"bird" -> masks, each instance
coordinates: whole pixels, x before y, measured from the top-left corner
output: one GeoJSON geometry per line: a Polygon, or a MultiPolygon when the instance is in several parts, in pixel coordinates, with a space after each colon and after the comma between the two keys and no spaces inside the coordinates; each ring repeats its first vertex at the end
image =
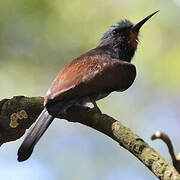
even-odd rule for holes
{"type": "Polygon", "coordinates": [[[139,40],[139,32],[144,23],[159,11],[154,12],[136,24],[134,24],[130,21],[126,19],[123,19],[110,27],[108,31],[104,33],[100,40],[98,45],[94,48],[74,59],[61,70],[51,85],[44,99],[44,108],[43,110],[35,122],[35,124],[28,132],[18,151],[18,160],[19,162],[27,160],[31,155],[35,146],[41,137],[58,114],[65,113],[70,106],[77,105],[83,105],[90,101],[99,112],[101,110],[97,105],[96,101],[104,98],[114,91],[122,92],[129,88],[134,82],[136,75],[136,67],[131,62],[137,48],[139,40]]]}

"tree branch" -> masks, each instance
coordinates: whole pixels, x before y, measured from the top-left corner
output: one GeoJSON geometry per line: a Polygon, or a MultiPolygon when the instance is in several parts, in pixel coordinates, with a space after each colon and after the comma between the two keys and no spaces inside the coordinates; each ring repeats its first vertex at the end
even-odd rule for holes
{"type": "MultiPolygon", "coordinates": [[[[67,120],[71,122],[78,122],[82,124],[86,125],[103,133],[110,137],[119,143],[123,147],[133,154],[146,166],[160,179],[164,180],[169,179],[175,180],[179,180],[180,176],[173,166],[170,165],[156,152],[145,142],[137,135],[133,133],[130,129],[124,126],[118,121],[107,115],[101,114],[94,109],[92,109],[80,106],[74,106],[69,108],[66,114],[62,116],[58,116],[58,118],[62,118],[67,120]]],[[[25,132],[25,130],[29,128],[39,115],[43,108],[43,97],[36,97],[30,98],[22,96],[17,96],[10,99],[5,99],[0,102],[0,145],[7,142],[16,140],[20,138],[25,132]]]]}

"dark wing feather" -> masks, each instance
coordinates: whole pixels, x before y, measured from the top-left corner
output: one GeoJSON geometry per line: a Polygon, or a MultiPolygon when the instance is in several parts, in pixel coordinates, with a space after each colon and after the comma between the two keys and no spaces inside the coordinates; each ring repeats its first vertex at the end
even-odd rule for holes
{"type": "Polygon", "coordinates": [[[66,66],[60,72],[56,78],[53,82],[45,98],[45,103],[58,100],[59,101],[68,99],[72,99],[76,97],[82,97],[87,96],[91,94],[95,94],[99,92],[123,91],[130,87],[134,81],[136,74],[136,69],[133,64],[115,59],[111,59],[107,57],[103,57],[100,55],[95,55],[91,56],[82,56],[72,61],[66,66]]]}

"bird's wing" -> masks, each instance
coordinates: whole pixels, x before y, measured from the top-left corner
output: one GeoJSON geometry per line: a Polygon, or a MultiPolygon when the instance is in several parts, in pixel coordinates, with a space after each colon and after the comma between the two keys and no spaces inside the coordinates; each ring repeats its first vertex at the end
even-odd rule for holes
{"type": "Polygon", "coordinates": [[[123,91],[130,87],[134,81],[136,74],[136,69],[133,64],[115,59],[111,59],[107,57],[103,57],[99,55],[90,56],[80,57],[72,61],[66,66],[62,69],[56,78],[53,82],[50,88],[47,93],[47,95],[45,98],[45,106],[48,102],[55,101],[59,101],[68,99],[72,99],[78,97],[82,97],[98,93],[98,92],[102,92],[123,91]]]}

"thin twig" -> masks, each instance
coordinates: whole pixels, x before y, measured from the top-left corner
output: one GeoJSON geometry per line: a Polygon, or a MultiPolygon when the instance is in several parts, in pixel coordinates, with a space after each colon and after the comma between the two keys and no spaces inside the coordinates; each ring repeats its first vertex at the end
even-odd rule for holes
{"type": "Polygon", "coordinates": [[[169,137],[166,133],[158,131],[156,133],[151,136],[152,141],[153,140],[157,139],[161,139],[167,146],[173,163],[173,165],[178,172],[180,173],[180,160],[178,155],[176,156],[175,157],[174,148],[171,141],[169,137]]]}

